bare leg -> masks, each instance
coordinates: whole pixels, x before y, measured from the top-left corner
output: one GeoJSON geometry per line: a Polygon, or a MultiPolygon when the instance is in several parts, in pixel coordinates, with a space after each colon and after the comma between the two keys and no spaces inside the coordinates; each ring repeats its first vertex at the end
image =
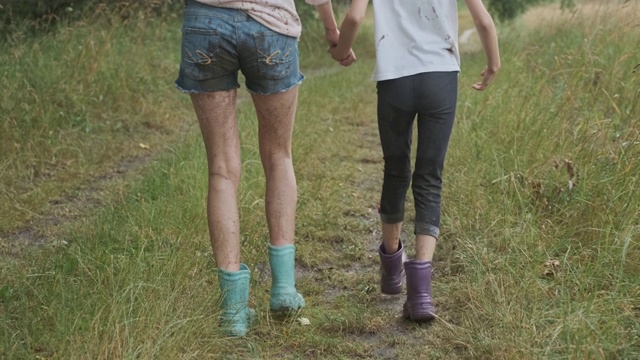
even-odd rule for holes
{"type": "Polygon", "coordinates": [[[207,156],[209,177],[207,210],[209,233],[214,255],[218,268],[228,271],[238,271],[240,266],[240,240],[239,219],[237,203],[237,193],[241,171],[240,146],[236,115],[236,88],[234,90],[191,95],[192,102],[198,119],[206,150],[207,156]]]}
{"type": "Polygon", "coordinates": [[[436,238],[432,236],[428,235],[416,234],[416,244],[415,242],[416,249],[416,260],[423,261],[432,261],[436,245],[436,238]]]}
{"type": "Polygon", "coordinates": [[[382,236],[385,252],[389,255],[393,254],[397,252],[399,248],[401,228],[402,228],[402,222],[392,224],[382,223],[382,236]]]}
{"type": "MultiPolygon", "coordinates": [[[[382,235],[384,247],[387,254],[393,254],[398,251],[400,238],[400,235],[402,223],[388,224],[382,222],[382,235]]],[[[432,261],[437,241],[435,237],[427,235],[416,234],[415,245],[416,250],[415,259],[421,261],[432,261]]]]}
{"type": "Polygon", "coordinates": [[[251,94],[255,106],[259,123],[259,146],[262,163],[266,177],[266,201],[265,205],[271,245],[276,246],[294,244],[295,220],[297,197],[297,188],[292,159],[292,148],[291,143],[297,102],[298,86],[283,93],[268,95],[251,94]]]}

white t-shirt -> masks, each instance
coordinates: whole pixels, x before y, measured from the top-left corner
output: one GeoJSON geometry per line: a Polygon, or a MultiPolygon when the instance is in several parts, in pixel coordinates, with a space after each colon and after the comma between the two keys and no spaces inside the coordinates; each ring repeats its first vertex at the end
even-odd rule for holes
{"type": "Polygon", "coordinates": [[[456,0],[373,0],[376,53],[376,65],[372,80],[379,81],[393,79],[425,72],[460,71],[460,61],[458,45],[458,17],[456,0]]]}

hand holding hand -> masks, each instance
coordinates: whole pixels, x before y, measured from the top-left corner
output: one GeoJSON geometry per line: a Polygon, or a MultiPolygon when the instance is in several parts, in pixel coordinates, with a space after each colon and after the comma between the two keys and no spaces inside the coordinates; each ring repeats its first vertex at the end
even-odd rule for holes
{"type": "Polygon", "coordinates": [[[356,60],[356,56],[353,50],[354,49],[350,49],[349,53],[346,58],[341,61],[340,62],[341,65],[347,67],[353,64],[356,60]]]}
{"type": "Polygon", "coordinates": [[[338,62],[343,66],[349,66],[353,64],[356,60],[356,56],[352,49],[350,49],[346,56],[341,56],[343,55],[338,53],[337,46],[333,46],[328,49],[328,51],[334,60],[338,62]]]}
{"type": "Polygon", "coordinates": [[[325,29],[325,39],[330,47],[334,47],[337,46],[339,38],[339,31],[336,27],[336,29],[328,30],[330,29],[325,29]]]}

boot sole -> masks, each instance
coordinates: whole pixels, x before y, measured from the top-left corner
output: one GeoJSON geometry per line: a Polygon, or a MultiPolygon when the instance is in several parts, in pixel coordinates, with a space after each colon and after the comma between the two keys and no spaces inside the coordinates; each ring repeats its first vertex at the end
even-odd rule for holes
{"type": "Polygon", "coordinates": [[[420,323],[430,322],[436,318],[435,313],[422,311],[417,313],[411,311],[405,301],[405,305],[403,307],[403,316],[404,318],[413,322],[420,323]]]}
{"type": "Polygon", "coordinates": [[[414,322],[419,323],[425,323],[433,321],[435,319],[435,315],[431,314],[421,314],[423,315],[414,316],[410,316],[409,319],[414,322]]]}
{"type": "Polygon", "coordinates": [[[274,313],[291,313],[300,311],[303,308],[270,308],[270,311],[274,313]]]}
{"type": "Polygon", "coordinates": [[[404,318],[413,322],[420,323],[424,323],[432,321],[436,318],[435,314],[429,313],[425,313],[421,314],[403,314],[404,318]]]}
{"type": "Polygon", "coordinates": [[[390,288],[392,289],[386,288],[381,288],[381,293],[387,295],[398,295],[402,293],[402,286],[401,286],[397,288],[390,288]]]}

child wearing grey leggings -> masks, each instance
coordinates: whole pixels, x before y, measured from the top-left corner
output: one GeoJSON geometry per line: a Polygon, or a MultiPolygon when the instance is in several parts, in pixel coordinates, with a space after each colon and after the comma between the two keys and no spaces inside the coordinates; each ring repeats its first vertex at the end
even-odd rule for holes
{"type": "MultiPolygon", "coordinates": [[[[376,66],[372,80],[377,81],[378,99],[378,127],[384,159],[384,176],[380,205],[382,240],[379,249],[381,268],[381,291],[386,294],[401,294],[405,275],[408,295],[403,308],[403,316],[411,321],[420,322],[432,320],[436,315],[431,289],[432,262],[440,227],[442,172],[455,116],[460,66],[457,27],[457,0],[405,0],[401,1],[373,0],[376,52],[376,66]],[[400,238],[406,195],[410,185],[412,189],[415,203],[415,255],[405,262],[404,249],[400,238]],[[413,174],[410,161],[413,122],[417,118],[417,153],[413,174]]],[[[482,81],[472,85],[475,90],[483,91],[490,83],[501,66],[495,25],[481,0],[465,0],[482,43],[488,64],[481,73],[482,81]]],[[[351,49],[370,0],[353,0],[340,29],[340,35],[337,45],[329,49],[331,56],[346,67],[356,59],[351,49]]]]}

